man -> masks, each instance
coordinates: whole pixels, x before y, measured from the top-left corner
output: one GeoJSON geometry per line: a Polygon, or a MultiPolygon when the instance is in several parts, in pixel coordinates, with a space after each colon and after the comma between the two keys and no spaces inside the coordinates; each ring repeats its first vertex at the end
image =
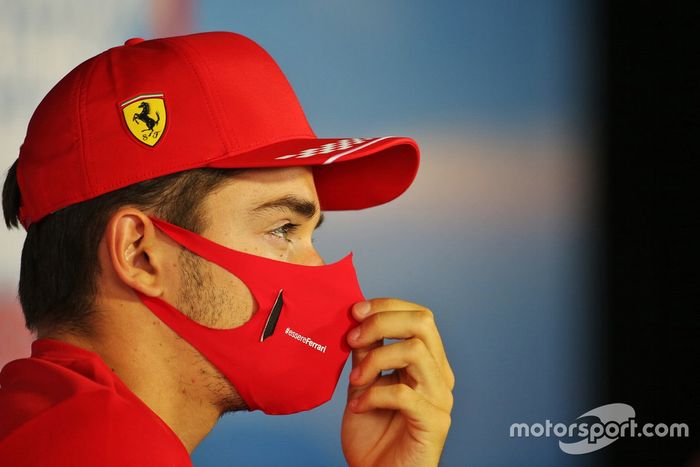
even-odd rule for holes
{"type": "Polygon", "coordinates": [[[414,141],[405,137],[318,139],[313,133],[288,82],[271,57],[253,41],[239,34],[216,32],[147,41],[132,39],[79,65],[53,88],[35,111],[17,162],[10,168],[3,191],[3,210],[8,227],[23,225],[28,232],[22,255],[19,295],[28,327],[37,333],[30,358],[10,362],[0,373],[0,465],[190,465],[189,455],[225,412],[251,409],[279,415],[311,409],[330,399],[347,357],[352,351],[352,369],[342,427],[342,448],[349,465],[436,465],[449,429],[454,378],[429,309],[400,299],[364,299],[349,256],[326,266],[312,244],[312,234],[323,220],[322,210],[361,209],[390,201],[407,189],[418,170],[418,149],[414,141]],[[382,345],[385,338],[399,339],[391,345],[382,345]]]}

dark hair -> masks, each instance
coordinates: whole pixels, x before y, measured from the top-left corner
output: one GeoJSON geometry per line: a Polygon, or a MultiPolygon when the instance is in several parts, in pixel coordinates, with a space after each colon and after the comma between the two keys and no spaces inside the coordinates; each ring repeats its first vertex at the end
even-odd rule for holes
{"type": "MultiPolygon", "coordinates": [[[[244,169],[222,169],[202,168],[184,171],[137,183],[61,209],[30,225],[23,247],[19,285],[19,296],[27,328],[34,331],[41,329],[58,329],[81,333],[90,333],[89,317],[92,312],[97,289],[97,280],[100,270],[97,254],[99,244],[110,217],[121,207],[130,206],[149,211],[156,216],[186,229],[199,233],[207,226],[201,209],[202,201],[225,181],[244,169]]],[[[19,227],[19,209],[21,196],[16,176],[16,161],[9,170],[4,185],[2,199],[4,218],[8,228],[19,227]]]]}

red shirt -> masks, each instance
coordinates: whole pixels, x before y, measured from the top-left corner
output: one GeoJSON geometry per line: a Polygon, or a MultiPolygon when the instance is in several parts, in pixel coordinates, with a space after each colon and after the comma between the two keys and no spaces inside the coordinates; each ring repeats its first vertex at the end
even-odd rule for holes
{"type": "Polygon", "coordinates": [[[17,467],[26,466],[121,466],[192,466],[190,458],[184,446],[172,430],[131,391],[95,353],[57,340],[41,339],[32,343],[32,357],[11,361],[0,371],[0,465],[17,467]]]}

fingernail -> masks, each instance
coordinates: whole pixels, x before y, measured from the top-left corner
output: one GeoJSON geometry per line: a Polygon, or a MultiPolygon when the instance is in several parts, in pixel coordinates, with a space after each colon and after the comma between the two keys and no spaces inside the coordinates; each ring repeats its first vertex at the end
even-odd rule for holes
{"type": "Polygon", "coordinates": [[[349,332],[348,336],[349,340],[353,341],[357,341],[360,335],[361,331],[360,326],[357,326],[349,332]]]}
{"type": "Polygon", "coordinates": [[[352,380],[356,380],[360,373],[359,367],[355,367],[351,372],[349,376],[350,379],[352,380]]]}
{"type": "Polygon", "coordinates": [[[348,404],[351,410],[352,410],[356,409],[359,403],[358,398],[357,398],[350,400],[348,404]]]}
{"type": "Polygon", "coordinates": [[[369,302],[365,301],[355,304],[355,308],[356,312],[359,316],[365,316],[370,312],[371,306],[369,302]]]}

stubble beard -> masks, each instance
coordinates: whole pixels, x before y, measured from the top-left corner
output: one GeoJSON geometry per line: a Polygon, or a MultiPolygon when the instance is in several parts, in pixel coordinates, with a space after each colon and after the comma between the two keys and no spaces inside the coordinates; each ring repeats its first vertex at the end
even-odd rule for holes
{"type": "MultiPolygon", "coordinates": [[[[236,301],[227,289],[215,290],[211,265],[195,254],[183,249],[179,257],[182,285],[178,293],[177,302],[178,308],[189,317],[199,323],[211,327],[219,327],[226,322],[225,310],[231,311],[236,309],[236,301]]],[[[222,416],[227,413],[249,409],[236,389],[222,374],[219,370],[196,349],[191,347],[199,369],[199,373],[205,382],[207,391],[211,396],[211,401],[217,408],[222,416]]]]}

